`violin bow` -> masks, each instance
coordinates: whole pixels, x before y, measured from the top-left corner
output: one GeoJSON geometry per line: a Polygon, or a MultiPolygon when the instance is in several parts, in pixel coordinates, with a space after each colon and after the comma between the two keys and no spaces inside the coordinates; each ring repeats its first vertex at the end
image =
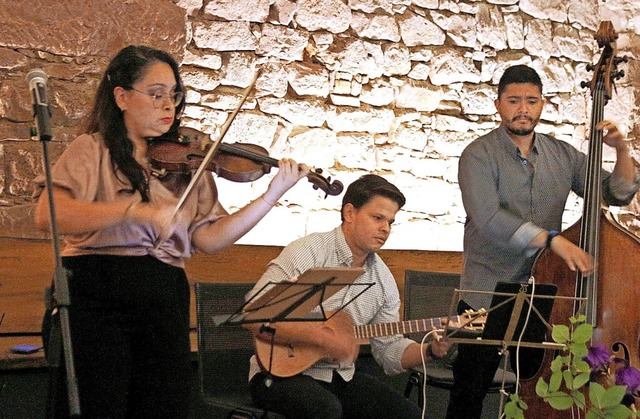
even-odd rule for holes
{"type": "MultiPolygon", "coordinates": [[[[221,132],[217,139],[211,143],[207,152],[195,173],[192,177],[176,206],[169,220],[173,220],[177,214],[182,208],[187,199],[190,195],[196,184],[202,176],[215,154],[219,145],[226,134],[231,124],[242,107],[255,84],[260,73],[258,69],[252,82],[244,90],[240,101],[229,117],[227,119],[221,128],[221,132]]],[[[156,248],[162,243],[160,242],[156,244],[156,248]]]]}

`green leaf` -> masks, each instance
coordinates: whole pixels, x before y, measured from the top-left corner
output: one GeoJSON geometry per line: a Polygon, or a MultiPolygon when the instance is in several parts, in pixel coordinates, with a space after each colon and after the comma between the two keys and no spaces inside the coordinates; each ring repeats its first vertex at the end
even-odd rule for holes
{"type": "Polygon", "coordinates": [[[571,395],[573,399],[576,406],[580,409],[584,409],[586,406],[586,399],[585,395],[582,391],[578,390],[571,391],[571,395]]]}
{"type": "Polygon", "coordinates": [[[550,366],[550,370],[553,372],[557,372],[561,371],[564,366],[566,365],[564,357],[558,356],[551,362],[550,366]]]}
{"type": "Polygon", "coordinates": [[[551,392],[558,391],[562,383],[562,373],[563,372],[559,371],[557,373],[555,372],[551,374],[549,384],[549,391],[551,392]]]}
{"type": "Polygon", "coordinates": [[[589,398],[591,402],[597,409],[601,409],[603,407],[602,403],[602,399],[604,395],[605,390],[603,386],[596,382],[592,382],[589,386],[589,398]]]}
{"type": "Polygon", "coordinates": [[[549,392],[549,385],[545,382],[543,378],[539,378],[536,384],[535,390],[537,395],[541,397],[545,397],[549,392]]]}
{"type": "Polygon", "coordinates": [[[570,370],[566,370],[564,371],[563,372],[563,376],[566,387],[570,390],[574,390],[574,379],[573,375],[570,370]]]}
{"type": "Polygon", "coordinates": [[[620,404],[626,392],[626,386],[620,385],[614,385],[606,389],[602,398],[602,406],[606,408],[614,406],[620,404]]]}
{"type": "Polygon", "coordinates": [[[587,382],[589,382],[590,377],[590,373],[580,373],[574,377],[574,380],[573,384],[575,389],[579,389],[584,386],[587,382]]]}
{"type": "Polygon", "coordinates": [[[573,332],[572,338],[573,342],[578,343],[584,343],[588,342],[591,338],[593,334],[593,326],[588,323],[582,323],[575,328],[573,332]]]}
{"type": "Polygon", "coordinates": [[[586,419],[602,419],[602,414],[593,410],[589,410],[586,415],[585,418],[586,419]]]}
{"type": "Polygon", "coordinates": [[[566,410],[570,408],[573,404],[573,399],[567,394],[563,392],[554,392],[546,397],[545,400],[552,407],[557,410],[566,410]]]}
{"type": "Polygon", "coordinates": [[[572,359],[571,356],[567,355],[565,356],[560,356],[560,360],[564,363],[563,364],[567,366],[570,365],[571,359],[572,359]]]}
{"type": "Polygon", "coordinates": [[[570,353],[571,352],[575,358],[573,359],[580,359],[588,354],[588,349],[586,344],[582,343],[574,343],[569,346],[570,353]]]}
{"type": "Polygon", "coordinates": [[[528,404],[522,399],[519,400],[519,405],[522,409],[523,410],[527,410],[528,408],[528,404]]]}
{"type": "Polygon", "coordinates": [[[569,342],[571,336],[570,334],[569,327],[565,325],[554,325],[552,328],[552,338],[555,342],[560,343],[565,343],[569,342]]]}
{"type": "Polygon", "coordinates": [[[510,401],[505,404],[504,411],[506,418],[520,419],[524,419],[524,415],[522,411],[519,407],[516,402],[512,401],[510,401]]]}
{"type": "Polygon", "coordinates": [[[632,413],[631,409],[630,409],[625,406],[621,404],[616,405],[608,408],[604,410],[604,414],[607,419],[625,419],[629,418],[632,413]]]}
{"type": "Polygon", "coordinates": [[[520,402],[517,404],[519,404],[521,409],[523,410],[527,410],[529,407],[529,406],[524,400],[520,399],[520,402]]]}
{"type": "Polygon", "coordinates": [[[584,372],[590,372],[590,368],[589,364],[581,359],[574,361],[574,367],[575,367],[577,371],[584,372]]]}

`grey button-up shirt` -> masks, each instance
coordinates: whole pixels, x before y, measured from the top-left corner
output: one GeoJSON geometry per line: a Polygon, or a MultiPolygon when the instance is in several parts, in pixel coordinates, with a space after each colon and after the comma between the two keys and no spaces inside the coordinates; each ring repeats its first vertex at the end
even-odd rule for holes
{"type": "MultiPolygon", "coordinates": [[[[524,159],[504,127],[500,127],[470,143],[461,155],[458,174],[463,203],[467,214],[464,237],[464,264],[461,282],[461,289],[493,291],[498,281],[527,281],[538,250],[527,247],[534,237],[544,230],[560,230],[564,210],[570,190],[582,197],[584,192],[586,156],[569,144],[547,135],[535,134],[534,146],[528,158],[524,159]]],[[[612,206],[628,204],[640,186],[636,175],[636,182],[631,184],[617,176],[603,170],[603,199],[612,206]]],[[[489,307],[490,295],[466,294],[462,298],[474,308],[489,307]]]]}

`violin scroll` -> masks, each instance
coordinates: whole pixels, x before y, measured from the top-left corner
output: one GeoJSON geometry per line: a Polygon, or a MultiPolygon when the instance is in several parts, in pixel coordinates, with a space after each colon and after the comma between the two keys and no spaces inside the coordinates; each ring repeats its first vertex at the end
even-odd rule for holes
{"type": "Polygon", "coordinates": [[[317,190],[318,189],[324,191],[327,195],[336,196],[341,194],[344,188],[343,184],[337,180],[332,181],[330,176],[326,177],[326,178],[322,176],[322,169],[318,168],[310,172],[307,176],[308,180],[313,184],[313,189],[317,190]]]}

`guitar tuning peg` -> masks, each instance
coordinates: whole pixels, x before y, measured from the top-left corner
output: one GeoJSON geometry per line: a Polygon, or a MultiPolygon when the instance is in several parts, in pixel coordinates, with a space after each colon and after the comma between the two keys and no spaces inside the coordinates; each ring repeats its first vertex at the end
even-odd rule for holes
{"type": "Polygon", "coordinates": [[[593,71],[595,67],[596,66],[590,63],[586,65],[586,70],[589,71],[593,71]]]}
{"type": "Polygon", "coordinates": [[[623,70],[618,70],[614,75],[615,80],[618,80],[625,76],[625,71],[623,70]]]}
{"type": "Polygon", "coordinates": [[[581,81],[580,86],[582,87],[580,88],[585,88],[589,87],[589,82],[585,81],[581,81]]]}

